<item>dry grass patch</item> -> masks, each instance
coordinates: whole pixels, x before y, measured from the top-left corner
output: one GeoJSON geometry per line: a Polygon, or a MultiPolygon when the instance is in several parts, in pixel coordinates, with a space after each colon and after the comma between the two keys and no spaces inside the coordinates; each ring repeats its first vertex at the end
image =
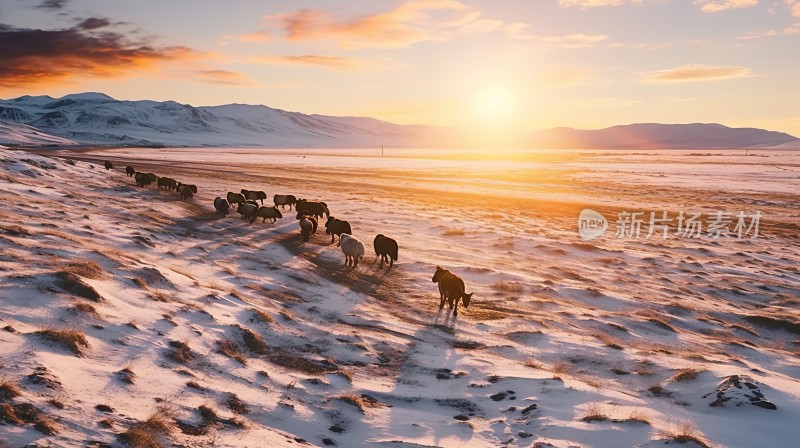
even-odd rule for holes
{"type": "Polygon", "coordinates": [[[618,423],[637,423],[649,425],[652,425],[650,416],[644,412],[640,410],[632,410],[627,418],[619,419],[614,419],[613,422],[618,423]]]}
{"type": "Polygon", "coordinates": [[[269,324],[275,324],[275,319],[270,315],[264,311],[253,308],[249,309],[254,314],[251,320],[255,320],[263,322],[269,324]]]}
{"type": "Polygon", "coordinates": [[[129,384],[133,384],[136,376],[133,371],[131,366],[127,366],[121,370],[117,372],[119,380],[125,383],[129,384]]]}
{"type": "Polygon", "coordinates": [[[351,393],[338,396],[337,399],[354,406],[359,409],[362,414],[366,414],[365,409],[370,408],[374,408],[382,406],[382,404],[372,397],[368,395],[364,394],[359,394],[351,393]]]}
{"type": "Polygon", "coordinates": [[[624,347],[620,343],[619,339],[607,334],[600,332],[596,332],[591,335],[604,344],[604,346],[617,350],[624,350],[624,347]]]}
{"type": "Polygon", "coordinates": [[[491,285],[491,288],[495,291],[499,292],[503,292],[513,294],[522,294],[524,291],[524,287],[521,283],[512,281],[499,281],[501,282],[496,282],[491,285]]]}
{"type": "Polygon", "coordinates": [[[463,229],[455,228],[451,228],[453,229],[448,229],[443,232],[442,235],[443,236],[447,237],[452,236],[462,236],[466,235],[466,231],[463,229]]]}
{"type": "Polygon", "coordinates": [[[69,263],[63,272],[71,273],[81,277],[93,279],[101,279],[106,278],[109,276],[98,263],[90,260],[80,260],[69,263]]]}
{"type": "Polygon", "coordinates": [[[260,355],[265,354],[267,348],[261,336],[255,333],[249,329],[243,326],[239,326],[239,328],[242,333],[242,338],[245,345],[249,351],[255,354],[260,355]]]}
{"type": "Polygon", "coordinates": [[[10,400],[21,395],[22,393],[16,381],[12,380],[13,379],[2,377],[4,378],[0,378],[0,401],[5,401],[10,400]]]}
{"type": "Polygon", "coordinates": [[[229,409],[233,412],[237,414],[247,414],[249,411],[249,409],[245,403],[235,394],[231,393],[229,397],[225,402],[229,409]]]}
{"type": "Polygon", "coordinates": [[[217,340],[217,353],[221,354],[236,360],[240,362],[244,366],[248,365],[246,359],[240,347],[234,342],[228,339],[217,340]]]}
{"type": "Polygon", "coordinates": [[[91,286],[86,283],[77,275],[71,272],[65,271],[60,271],[53,274],[56,278],[56,285],[67,293],[90,300],[94,302],[100,302],[104,301],[103,297],[91,286]]]}
{"type": "Polygon", "coordinates": [[[196,357],[189,347],[187,342],[183,341],[170,341],[169,344],[173,349],[166,354],[167,358],[179,363],[184,364],[192,360],[196,357]]]}
{"type": "Polygon", "coordinates": [[[204,421],[204,426],[213,423],[217,422],[225,424],[239,428],[243,428],[245,425],[244,421],[240,420],[236,418],[224,418],[219,416],[215,410],[210,406],[205,404],[198,407],[198,411],[199,411],[204,421]]]}
{"type": "Polygon", "coordinates": [[[148,294],[148,297],[153,300],[156,301],[164,303],[170,303],[173,301],[172,298],[162,291],[158,290],[157,291],[153,291],[148,294]]]}
{"type": "Polygon", "coordinates": [[[672,429],[663,429],[659,431],[660,436],[666,439],[674,441],[683,444],[693,442],[704,448],[711,448],[711,444],[694,425],[692,422],[687,420],[677,425],[672,429]]]}
{"type": "Polygon", "coordinates": [[[133,448],[161,448],[168,445],[163,442],[163,438],[171,433],[173,428],[172,413],[168,408],[159,408],[144,421],[138,422],[126,431],[119,435],[120,441],[133,448]]]}
{"type": "Polygon", "coordinates": [[[36,421],[33,426],[36,430],[43,434],[51,436],[58,434],[60,428],[55,422],[54,420],[49,417],[45,416],[40,416],[36,421]]]}
{"type": "Polygon", "coordinates": [[[587,422],[593,422],[608,421],[610,417],[604,412],[603,407],[600,403],[594,402],[586,406],[586,410],[584,414],[581,418],[582,421],[587,422]]]}
{"type": "Polygon", "coordinates": [[[95,307],[88,303],[80,302],[70,307],[70,310],[74,312],[81,313],[91,316],[96,317],[100,317],[95,308],[95,307]]]}
{"type": "Polygon", "coordinates": [[[706,371],[702,369],[687,368],[681,370],[672,377],[671,380],[677,382],[690,381],[696,379],[699,374],[700,374],[706,371]]]}
{"type": "Polygon", "coordinates": [[[327,360],[319,361],[309,359],[305,356],[301,355],[296,355],[290,352],[276,349],[269,350],[267,357],[271,363],[289,369],[312,375],[316,375],[328,373],[342,373],[339,369],[337,365],[327,360]]]}
{"type": "Polygon", "coordinates": [[[85,335],[80,330],[73,328],[60,329],[52,327],[48,327],[36,332],[45,339],[59,344],[67,348],[77,356],[83,356],[84,350],[90,348],[90,345],[85,335]]]}

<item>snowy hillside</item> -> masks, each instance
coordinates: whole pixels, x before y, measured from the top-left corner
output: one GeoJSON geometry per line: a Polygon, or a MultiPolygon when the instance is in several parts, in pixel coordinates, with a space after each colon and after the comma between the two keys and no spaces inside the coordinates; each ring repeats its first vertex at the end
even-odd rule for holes
{"type": "MultiPolygon", "coordinates": [[[[431,148],[436,147],[472,147],[469,130],[418,125],[399,125],[367,117],[338,117],[290,112],[261,105],[234,104],[206,107],[196,107],[171,101],[119,101],[101,93],[80,93],[57,98],[46,96],[25,96],[9,100],[0,100],[0,143],[30,146],[51,144],[101,146],[148,146],[233,147],[237,146],[268,147],[376,148],[382,146],[431,148]]],[[[632,124],[597,130],[558,128],[537,132],[515,145],[527,148],[736,148],[780,145],[799,141],[794,137],[784,133],[748,128],[731,128],[717,124],[632,124]]]]}
{"type": "Polygon", "coordinates": [[[141,447],[367,446],[384,448],[533,446],[541,448],[792,447],[800,411],[800,323],[797,274],[800,251],[791,211],[796,201],[796,178],[772,165],[795,166],[796,159],[745,157],[722,170],[722,162],[735,156],[674,158],[646,169],[668,171],[663,184],[649,184],[643,171],[634,185],[613,182],[618,171],[652,156],[589,153],[592,162],[576,176],[576,162],[555,161],[521,178],[534,180],[534,188],[516,193],[480,178],[483,195],[467,194],[462,187],[438,181],[494,173],[491,167],[441,165],[430,172],[393,171],[385,158],[360,159],[347,169],[325,157],[284,157],[295,162],[265,173],[262,166],[274,155],[254,156],[252,151],[218,151],[215,160],[193,162],[173,156],[128,149],[59,154],[80,159],[76,163],[14,151],[0,151],[0,200],[8,205],[0,216],[0,447],[44,446],[141,447]],[[589,243],[577,237],[574,204],[548,201],[563,191],[589,195],[601,185],[606,196],[714,205],[707,198],[729,201],[728,177],[749,187],[786,188],[779,196],[737,192],[737,207],[758,206],[766,216],[760,239],[660,239],[637,242],[608,237],[589,243]],[[355,235],[367,243],[367,256],[356,270],[344,267],[342,253],[321,230],[303,243],[292,212],[276,223],[245,223],[235,214],[219,217],[210,206],[215,196],[244,187],[325,199],[336,216],[351,221],[355,235]],[[438,292],[430,277],[438,263],[461,274],[475,297],[457,316],[438,310],[438,292]],[[137,168],[199,185],[197,196],[182,202],[175,191],[136,187],[123,168],[129,161],[137,168]],[[391,269],[381,268],[372,253],[371,238],[380,231],[400,241],[400,259],[391,269]],[[688,158],[718,168],[709,176],[686,176],[709,188],[683,188],[685,170],[675,163],[688,158]],[[103,158],[114,161],[114,170],[102,169],[103,158]]]}
{"type": "MultiPolygon", "coordinates": [[[[44,96],[26,96],[0,102],[0,123],[29,125],[38,129],[40,133],[55,136],[50,139],[68,144],[66,139],[85,145],[188,146],[333,147],[351,147],[391,145],[412,146],[429,144],[436,133],[433,128],[421,126],[402,126],[367,118],[329,117],[291,112],[261,106],[241,105],[236,104],[212,107],[195,107],[170,101],[119,101],[100,93],[84,93],[55,98],[44,96]]],[[[0,136],[0,143],[31,145],[39,142],[19,137],[10,132],[2,132],[0,136]]]]}

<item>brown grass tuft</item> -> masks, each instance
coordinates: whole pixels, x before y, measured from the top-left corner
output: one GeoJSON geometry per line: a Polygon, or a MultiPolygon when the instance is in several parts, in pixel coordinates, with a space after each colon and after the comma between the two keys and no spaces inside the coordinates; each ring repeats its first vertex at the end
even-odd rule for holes
{"type": "Polygon", "coordinates": [[[5,401],[10,400],[21,395],[22,393],[17,383],[11,379],[3,377],[4,378],[0,378],[0,401],[5,401]]]}
{"type": "Polygon", "coordinates": [[[145,420],[137,423],[119,436],[120,440],[127,445],[133,448],[161,448],[165,446],[162,442],[162,437],[170,434],[173,428],[172,417],[172,412],[167,408],[159,408],[145,420]]]}
{"type": "Polygon", "coordinates": [[[95,262],[90,260],[80,260],[69,263],[63,271],[65,272],[74,274],[81,277],[93,279],[102,279],[108,277],[107,273],[103,270],[101,266],[95,262]]]}
{"type": "Polygon", "coordinates": [[[586,408],[586,411],[583,417],[580,419],[585,422],[605,421],[610,420],[608,416],[603,410],[602,406],[598,403],[594,402],[589,404],[586,408]]]}
{"type": "Polygon", "coordinates": [[[229,397],[226,401],[226,404],[231,411],[237,414],[247,414],[249,411],[249,409],[245,403],[235,394],[231,393],[229,397]]]}
{"type": "Polygon", "coordinates": [[[238,361],[244,366],[246,366],[247,362],[245,357],[240,347],[236,343],[232,341],[227,339],[217,340],[217,353],[222,354],[238,361]]]}
{"type": "Polygon", "coordinates": [[[94,302],[102,302],[104,299],[94,288],[86,283],[77,275],[71,272],[65,271],[59,271],[54,274],[56,278],[56,285],[67,293],[90,300],[94,302]]]}
{"type": "Polygon", "coordinates": [[[59,430],[59,426],[50,418],[46,416],[40,416],[34,424],[34,428],[38,431],[43,434],[52,436],[58,434],[59,430]]]}
{"type": "Polygon", "coordinates": [[[336,398],[344,402],[352,405],[358,408],[361,413],[365,415],[365,409],[369,408],[373,408],[378,407],[383,405],[372,397],[368,395],[364,394],[359,395],[354,393],[347,394],[341,395],[336,398]]]}
{"type": "Polygon", "coordinates": [[[677,425],[677,427],[673,430],[663,430],[659,431],[661,436],[667,439],[683,444],[693,442],[704,448],[710,448],[711,446],[710,442],[702,435],[692,422],[687,420],[677,425]]]}
{"type": "Polygon", "coordinates": [[[169,296],[165,293],[159,290],[148,293],[148,297],[153,300],[164,303],[168,303],[172,302],[172,300],[170,296],[169,296]]]}
{"type": "Polygon", "coordinates": [[[686,381],[690,381],[696,379],[698,375],[704,372],[706,370],[699,369],[687,368],[680,371],[672,377],[672,381],[681,382],[686,381]]]}
{"type": "Polygon", "coordinates": [[[466,235],[466,231],[462,229],[456,228],[446,229],[441,235],[447,237],[452,236],[462,236],[466,235]]]}
{"type": "Polygon", "coordinates": [[[184,364],[194,359],[195,355],[191,350],[188,345],[185,341],[170,341],[169,344],[174,349],[166,354],[167,358],[179,363],[184,364]]]}
{"type": "Polygon", "coordinates": [[[241,330],[244,343],[248,350],[253,353],[259,355],[266,353],[266,346],[261,336],[255,333],[249,329],[243,326],[239,326],[240,331],[241,330]]]}
{"type": "Polygon", "coordinates": [[[71,310],[93,316],[98,316],[96,309],[90,303],[80,302],[70,307],[71,310]]]}
{"type": "Polygon", "coordinates": [[[257,320],[269,324],[274,324],[275,322],[274,318],[264,311],[253,308],[249,309],[255,314],[251,320],[257,320]]]}
{"type": "Polygon", "coordinates": [[[89,342],[81,331],[75,328],[60,329],[52,327],[48,327],[35,332],[50,341],[58,343],[72,351],[75,355],[81,357],[84,353],[84,349],[90,348],[89,342]]]}

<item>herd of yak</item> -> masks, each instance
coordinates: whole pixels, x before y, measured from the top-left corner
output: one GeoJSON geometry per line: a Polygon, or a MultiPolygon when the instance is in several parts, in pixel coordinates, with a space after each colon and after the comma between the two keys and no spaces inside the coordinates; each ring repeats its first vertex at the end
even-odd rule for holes
{"type": "MultiPolygon", "coordinates": [[[[331,244],[339,237],[338,244],[345,256],[345,264],[355,269],[365,254],[364,244],[352,234],[352,230],[348,221],[338,219],[332,216],[325,202],[299,199],[292,195],[273,195],[273,206],[264,206],[264,200],[268,198],[265,192],[242,189],[240,193],[228,192],[226,198],[216,197],[214,203],[215,212],[223,217],[228,214],[231,206],[236,205],[235,210],[243,220],[252,223],[261,217],[264,224],[268,218],[272,224],[282,217],[281,211],[287,205],[290,211],[294,207],[304,243],[317,231],[319,221],[324,215],[327,220],[325,224],[326,233],[331,235],[331,244]]],[[[466,294],[464,280],[450,271],[437,266],[432,281],[438,284],[441,310],[447,302],[454,315],[458,314],[459,300],[466,309],[471,301],[472,293],[466,294]]],[[[176,190],[183,200],[191,199],[197,192],[197,186],[189,184],[184,184],[168,177],[160,177],[152,173],[137,172],[132,166],[126,166],[125,171],[128,176],[133,177],[138,187],[147,187],[154,183],[161,189],[176,190]]],[[[393,239],[378,233],[374,240],[373,244],[376,255],[381,257],[380,269],[386,261],[390,269],[398,258],[398,243],[393,239]]],[[[105,169],[113,169],[113,164],[109,161],[105,161],[105,169]]]]}

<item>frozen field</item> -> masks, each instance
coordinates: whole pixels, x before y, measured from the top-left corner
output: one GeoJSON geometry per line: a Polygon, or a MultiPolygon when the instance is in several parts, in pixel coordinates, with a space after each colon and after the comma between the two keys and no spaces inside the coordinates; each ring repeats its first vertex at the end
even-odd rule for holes
{"type": "Polygon", "coordinates": [[[185,446],[424,446],[651,447],[683,441],[688,446],[755,447],[793,445],[800,411],[800,151],[595,151],[512,152],[496,154],[388,149],[368,151],[205,149],[125,149],[51,153],[52,157],[0,150],[0,286],[4,300],[0,313],[0,383],[16,387],[19,396],[0,393],[0,403],[33,404],[39,416],[0,426],[0,444],[74,446],[90,440],[114,445],[154,426],[143,423],[151,413],[166,421],[158,438],[185,446]],[[212,199],[243,188],[324,200],[335,217],[349,221],[368,254],[356,271],[344,267],[344,256],[322,229],[304,245],[293,212],[274,224],[246,224],[235,215],[215,216],[212,199]],[[437,264],[462,276],[474,298],[456,319],[438,308],[438,290],[430,280],[437,264]],[[199,186],[195,199],[183,203],[173,191],[139,188],[124,172],[125,165],[199,186]],[[587,242],[578,234],[578,214],[586,207],[602,213],[611,224],[604,236],[587,242]],[[371,241],[380,232],[400,243],[400,261],[390,270],[377,267],[371,241]],[[79,357],[38,332],[48,328],[83,333],[88,345],[79,357]],[[676,236],[678,213],[700,212],[704,226],[698,238],[676,236]],[[642,212],[641,238],[615,237],[619,215],[642,212]],[[751,405],[752,389],[720,386],[731,375],[744,376],[777,410],[751,405]],[[728,238],[706,234],[715,212],[731,213],[728,238]],[[646,239],[651,211],[672,218],[667,239],[659,229],[646,239]],[[760,212],[759,234],[736,235],[737,215],[742,211],[747,227],[760,212]],[[51,422],[57,433],[47,436],[33,426],[39,419],[51,422]],[[113,160],[114,170],[102,170],[103,160],[113,160]]]}

